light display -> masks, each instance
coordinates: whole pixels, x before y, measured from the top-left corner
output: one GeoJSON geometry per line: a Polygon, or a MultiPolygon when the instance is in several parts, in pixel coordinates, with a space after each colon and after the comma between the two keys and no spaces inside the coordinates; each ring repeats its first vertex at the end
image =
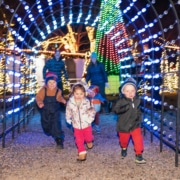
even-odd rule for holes
{"type": "Polygon", "coordinates": [[[123,20],[121,11],[119,8],[119,1],[117,0],[112,0],[108,1],[102,1],[101,6],[102,12],[101,10],[99,22],[100,21],[96,34],[96,50],[98,53],[98,59],[105,64],[105,68],[109,75],[110,74],[119,74],[120,66],[120,60],[128,56],[129,46],[129,42],[123,20]]]}
{"type": "MultiPolygon", "coordinates": [[[[61,78],[63,85],[63,92],[67,94],[69,94],[71,89],[69,80],[66,80],[65,76],[63,73],[61,78]]],[[[65,63],[65,68],[67,72],[67,67],[65,63]]]]}
{"type": "Polygon", "coordinates": [[[34,62],[34,58],[32,57],[27,57],[26,55],[22,55],[20,61],[21,61],[20,68],[20,74],[21,72],[20,81],[20,94],[29,95],[27,96],[32,95],[36,94],[36,93],[38,89],[37,80],[35,72],[36,72],[36,67],[34,62]]]}
{"type": "Polygon", "coordinates": [[[10,83],[10,79],[9,75],[7,71],[5,57],[2,57],[0,60],[0,93],[1,97],[5,92],[7,94],[5,95],[10,95],[12,92],[12,88],[10,87],[12,87],[10,83]]]}
{"type": "MultiPolygon", "coordinates": [[[[28,3],[25,1],[19,1],[19,5],[21,9],[23,9],[25,15],[22,19],[19,14],[21,12],[16,12],[15,17],[14,17],[17,22],[19,25],[18,31],[11,29],[13,35],[16,36],[19,41],[23,42],[22,44],[29,48],[30,49],[34,48],[36,46],[40,46],[41,42],[45,40],[50,33],[51,33],[59,27],[66,25],[64,24],[69,24],[76,23],[75,18],[73,18],[72,9],[73,4],[71,2],[69,5],[69,18],[65,17],[65,13],[66,7],[65,7],[63,2],[61,1],[50,1],[52,0],[47,1],[47,5],[43,4],[42,4],[40,0],[36,0],[36,2],[30,7],[28,3]],[[60,11],[55,12],[57,11],[54,9],[52,9],[56,6],[60,7],[60,11]],[[47,12],[50,16],[46,19],[45,15],[47,12]],[[24,34],[24,38],[20,34],[19,35],[20,31],[24,34]],[[35,16],[34,12],[39,12],[39,14],[35,16]],[[32,27],[34,30],[34,32],[29,31],[32,27]],[[30,40],[31,42],[32,40],[33,44],[31,47],[31,45],[30,40]],[[35,36],[35,33],[39,34],[37,35],[39,36],[35,36]],[[25,23],[25,21],[30,23],[29,24],[25,23]],[[27,41],[29,41],[29,42],[28,44],[27,41]]],[[[98,18],[98,14],[96,13],[97,17],[94,17],[94,22],[89,21],[92,17],[91,12],[93,12],[97,11],[93,6],[95,2],[93,1],[89,4],[87,6],[88,11],[86,16],[82,16],[82,11],[83,1],[81,0],[80,4],[76,7],[74,7],[78,10],[79,14],[76,14],[77,21],[83,21],[85,25],[96,26],[97,24],[98,18]]],[[[14,12],[14,9],[10,8],[10,6],[4,2],[3,3],[4,7],[5,6],[7,12],[11,14],[15,13],[14,12]]]]}
{"type": "Polygon", "coordinates": [[[133,43],[132,46],[132,52],[131,65],[127,60],[121,67],[121,77],[133,76],[139,84],[139,88],[138,92],[142,100],[143,120],[144,127],[145,127],[153,134],[172,147],[179,146],[176,132],[178,130],[179,126],[176,119],[176,113],[178,113],[177,105],[177,101],[179,69],[179,57],[178,48],[180,45],[180,37],[178,34],[178,25],[176,19],[172,17],[176,16],[172,13],[175,5],[177,9],[179,8],[178,4],[174,4],[174,6],[169,5],[167,1],[164,1],[163,8],[157,8],[162,6],[159,1],[152,1],[147,3],[143,0],[144,6],[139,6],[139,1],[134,0],[130,2],[120,1],[120,7],[123,7],[122,11],[126,30],[132,32],[128,34],[133,43]],[[169,95],[162,94],[163,91],[169,94],[169,95]],[[174,50],[170,49],[170,45],[174,50]],[[171,15],[171,21],[169,18],[171,15]],[[156,43],[160,41],[162,43],[156,43]]]}
{"type": "MultiPolygon", "coordinates": [[[[78,5],[72,0],[67,1],[55,0],[56,1],[48,0],[38,0],[28,3],[23,0],[15,1],[15,5],[11,4],[7,4],[7,1],[3,1],[1,5],[5,13],[12,17],[11,22],[5,21],[0,21],[0,26],[6,27],[6,34],[12,34],[15,43],[13,51],[19,53],[23,50],[28,50],[34,53],[40,52],[42,43],[49,40],[50,34],[59,28],[63,28],[66,24],[71,25],[80,23],[92,30],[93,34],[96,29],[96,45],[95,49],[98,54],[99,60],[105,64],[105,67],[109,75],[114,74],[120,75],[120,83],[122,83],[126,77],[134,77],[140,85],[140,93],[143,104],[142,108],[144,112],[144,121],[145,127],[158,136],[163,135],[163,140],[171,141],[172,146],[176,140],[174,134],[168,131],[170,127],[171,131],[180,126],[176,125],[175,118],[169,121],[169,116],[164,112],[164,108],[172,113],[174,118],[175,112],[179,112],[178,104],[162,98],[164,94],[162,92],[168,93],[176,96],[175,101],[177,101],[179,92],[179,71],[180,67],[179,62],[180,33],[179,16],[180,7],[179,1],[174,1],[164,0],[163,3],[161,1],[137,0],[129,0],[125,1],[119,0],[108,0],[100,1],[96,0],[88,1],[79,0],[78,5]],[[159,115],[162,107],[162,114],[167,115],[168,119],[159,115]],[[166,125],[167,129],[163,129],[162,122],[166,125]],[[10,26],[12,22],[15,26],[10,26]]],[[[8,46],[7,37],[3,38],[3,44],[1,52],[8,51],[8,46]]],[[[94,37],[91,42],[92,46],[85,52],[94,50],[94,37]]],[[[87,64],[89,59],[87,55],[87,64]]]]}
{"type": "Polygon", "coordinates": [[[28,77],[30,73],[30,69],[28,67],[28,63],[27,59],[25,55],[22,55],[21,60],[21,64],[20,69],[21,75],[22,73],[20,80],[21,87],[20,88],[20,93],[23,94],[24,94],[29,91],[28,84],[30,83],[29,78],[30,77],[28,77]]]}

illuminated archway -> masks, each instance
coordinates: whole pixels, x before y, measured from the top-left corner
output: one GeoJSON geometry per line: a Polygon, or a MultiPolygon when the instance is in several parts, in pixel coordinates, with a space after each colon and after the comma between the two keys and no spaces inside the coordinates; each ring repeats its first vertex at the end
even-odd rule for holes
{"type": "MultiPolygon", "coordinates": [[[[180,104],[173,105],[167,102],[163,92],[158,100],[157,96],[160,91],[171,94],[171,91],[176,92],[176,98],[180,103],[180,94],[179,89],[168,89],[170,81],[164,78],[167,75],[173,74],[179,76],[180,64],[179,60],[180,34],[180,25],[179,21],[180,17],[180,1],[164,0],[135,0],[130,1],[114,0],[105,0],[100,4],[100,0],[71,0],[67,1],[57,0],[52,1],[50,0],[38,0],[34,3],[29,0],[25,1],[21,0],[17,1],[13,6],[10,0],[5,0],[1,5],[5,14],[9,15],[9,20],[4,21],[0,21],[0,25],[8,29],[4,40],[6,49],[8,46],[8,34],[11,33],[15,41],[16,48],[20,50],[24,48],[32,49],[36,53],[36,47],[40,45],[40,42],[50,37],[51,33],[58,28],[62,28],[67,24],[83,24],[96,28],[96,50],[100,59],[105,65],[109,73],[119,73],[121,78],[120,81],[123,82],[126,77],[133,76],[139,82],[143,81],[142,91],[143,93],[141,97],[144,103],[143,109],[145,114],[144,125],[156,135],[173,146],[178,140],[179,136],[173,135],[176,131],[169,131],[169,123],[172,129],[179,128],[179,124],[174,117],[172,121],[168,122],[165,117],[164,108],[176,112],[179,119],[180,104]],[[176,70],[169,72],[169,62],[176,62],[176,70]],[[156,106],[161,107],[162,113],[156,113],[156,106]],[[132,75],[133,63],[137,69],[132,75]],[[163,69],[161,73],[160,69],[161,65],[163,69]],[[150,70],[144,73],[144,69],[150,70]],[[163,126],[165,120],[167,125],[163,126]]],[[[177,82],[177,87],[180,86],[179,78],[177,82]]]]}

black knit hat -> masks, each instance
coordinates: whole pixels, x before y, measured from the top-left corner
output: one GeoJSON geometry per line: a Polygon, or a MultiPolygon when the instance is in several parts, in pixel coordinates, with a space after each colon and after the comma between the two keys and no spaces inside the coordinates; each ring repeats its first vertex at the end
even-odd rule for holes
{"type": "Polygon", "coordinates": [[[124,94],[124,92],[123,92],[126,85],[133,85],[134,86],[136,91],[137,91],[136,79],[135,81],[135,79],[130,77],[131,78],[127,78],[121,86],[120,89],[121,93],[124,94]]]}

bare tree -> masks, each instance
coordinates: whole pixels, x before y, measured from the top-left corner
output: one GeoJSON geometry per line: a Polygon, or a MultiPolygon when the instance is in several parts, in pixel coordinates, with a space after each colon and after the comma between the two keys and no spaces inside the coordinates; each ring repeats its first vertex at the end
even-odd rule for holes
{"type": "Polygon", "coordinates": [[[69,24],[67,24],[67,33],[66,33],[60,29],[59,29],[52,34],[53,37],[50,37],[46,40],[41,43],[41,46],[43,50],[46,50],[51,49],[52,46],[55,45],[59,47],[60,48],[64,48],[64,51],[72,53],[85,52],[86,52],[93,48],[93,46],[95,46],[90,44],[95,44],[94,33],[95,29],[88,26],[88,27],[83,28],[83,25],[79,25],[76,27],[72,25],[72,26],[69,24]]]}

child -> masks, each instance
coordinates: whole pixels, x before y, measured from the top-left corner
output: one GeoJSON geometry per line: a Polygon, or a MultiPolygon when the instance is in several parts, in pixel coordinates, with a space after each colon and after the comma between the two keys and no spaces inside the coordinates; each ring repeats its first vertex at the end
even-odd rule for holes
{"type": "Polygon", "coordinates": [[[53,137],[57,145],[60,149],[63,149],[64,148],[63,144],[64,140],[64,133],[61,128],[60,113],[60,102],[64,103],[65,105],[66,101],[62,96],[62,92],[61,90],[57,88],[57,80],[58,78],[56,74],[52,72],[48,72],[46,73],[45,86],[40,89],[36,96],[36,101],[38,106],[41,110],[41,123],[43,130],[46,135],[51,136],[53,137]]]}
{"type": "Polygon", "coordinates": [[[75,84],[72,89],[72,93],[67,104],[66,109],[66,120],[68,124],[72,124],[74,131],[75,142],[77,146],[78,152],[78,156],[77,160],[80,161],[85,161],[87,153],[84,146],[84,143],[86,143],[88,149],[91,149],[93,146],[93,140],[92,129],[91,124],[94,119],[96,113],[94,107],[92,107],[91,103],[86,97],[86,91],[83,85],[81,84],[75,84]]]}
{"type": "Polygon", "coordinates": [[[93,105],[96,111],[96,113],[94,123],[95,124],[94,127],[96,132],[99,133],[101,132],[99,124],[99,118],[100,112],[99,114],[101,107],[101,103],[103,103],[107,100],[104,98],[103,98],[99,92],[99,87],[94,85],[91,85],[89,88],[90,91],[94,93],[89,94],[91,93],[88,94],[89,99],[90,97],[91,102],[93,105]]]}
{"type": "Polygon", "coordinates": [[[128,78],[122,85],[120,89],[122,95],[116,103],[113,109],[113,110],[118,116],[117,129],[119,136],[119,140],[122,150],[121,152],[122,158],[126,157],[127,153],[127,148],[130,136],[131,136],[134,143],[134,147],[136,156],[135,162],[141,164],[147,162],[143,159],[142,154],[144,146],[143,143],[143,138],[141,132],[140,123],[141,125],[141,117],[140,104],[140,100],[136,95],[137,90],[136,81],[132,78],[128,78]]]}

